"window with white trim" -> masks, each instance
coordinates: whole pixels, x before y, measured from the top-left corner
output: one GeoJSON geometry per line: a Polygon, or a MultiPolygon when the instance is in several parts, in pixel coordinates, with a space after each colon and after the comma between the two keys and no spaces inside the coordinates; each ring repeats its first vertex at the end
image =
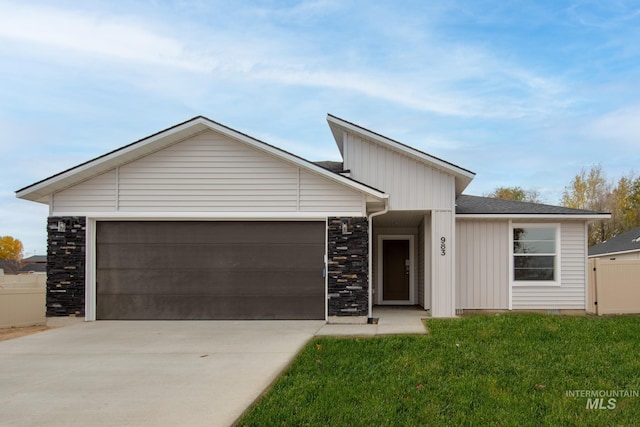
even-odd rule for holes
{"type": "Polygon", "coordinates": [[[516,284],[533,284],[530,282],[542,282],[551,284],[558,281],[558,259],[559,249],[558,226],[554,224],[524,224],[513,226],[512,232],[513,250],[513,279],[516,284]]]}

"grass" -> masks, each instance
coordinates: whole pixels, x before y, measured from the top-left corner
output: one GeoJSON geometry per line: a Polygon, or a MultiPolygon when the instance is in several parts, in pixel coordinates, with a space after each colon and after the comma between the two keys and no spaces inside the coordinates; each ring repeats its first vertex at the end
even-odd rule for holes
{"type": "Polygon", "coordinates": [[[316,338],[305,347],[291,366],[266,394],[238,422],[238,426],[403,426],[436,425],[528,426],[549,425],[557,426],[636,425],[640,419],[640,397],[618,397],[614,409],[586,409],[588,398],[566,396],[568,390],[623,390],[640,393],[640,317],[630,316],[600,318],[579,316],[571,317],[534,314],[510,314],[494,316],[474,316],[455,319],[431,319],[427,321],[429,336],[396,336],[369,338],[316,338]]]}

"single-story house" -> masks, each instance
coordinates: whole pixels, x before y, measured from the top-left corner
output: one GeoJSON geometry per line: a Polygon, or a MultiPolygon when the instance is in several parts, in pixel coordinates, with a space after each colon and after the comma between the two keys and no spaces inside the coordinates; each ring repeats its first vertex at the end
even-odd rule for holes
{"type": "Polygon", "coordinates": [[[453,317],[458,309],[533,309],[584,310],[587,285],[587,222],[609,214],[539,204],[515,202],[461,194],[475,176],[474,172],[329,114],[327,120],[343,161],[314,163],[204,117],[194,118],[16,191],[17,197],[49,205],[47,315],[85,315],[86,320],[107,319],[318,319],[361,322],[372,316],[372,305],[419,305],[436,317],[453,317]]]}
{"type": "Polygon", "coordinates": [[[20,273],[46,273],[47,255],[34,255],[23,259],[21,263],[20,273]]]}
{"type": "Polygon", "coordinates": [[[608,240],[590,247],[588,251],[588,258],[598,258],[622,260],[640,260],[640,227],[638,227],[611,238],[608,240]]]}

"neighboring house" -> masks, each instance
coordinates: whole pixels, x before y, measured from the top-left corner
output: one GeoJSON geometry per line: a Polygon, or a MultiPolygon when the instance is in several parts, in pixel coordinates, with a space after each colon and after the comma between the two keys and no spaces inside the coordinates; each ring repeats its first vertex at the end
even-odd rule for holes
{"type": "Polygon", "coordinates": [[[46,268],[47,256],[41,256],[35,255],[19,260],[0,260],[0,269],[2,269],[5,274],[14,274],[37,273],[46,273],[46,268]]]}
{"type": "Polygon", "coordinates": [[[10,260],[0,260],[0,270],[2,270],[1,274],[18,274],[20,265],[20,261],[10,260]]]}
{"type": "Polygon", "coordinates": [[[457,309],[584,309],[587,274],[587,221],[609,217],[604,213],[462,195],[476,174],[470,171],[331,115],[326,118],[344,162],[314,163],[200,116],[128,145],[17,191],[17,197],[49,205],[47,315],[85,314],[86,319],[334,319],[349,315],[351,321],[366,321],[372,314],[372,305],[420,305],[436,317],[454,317],[457,309]]]}
{"type": "Polygon", "coordinates": [[[47,255],[33,255],[22,260],[22,265],[19,271],[21,273],[46,273],[47,255]]]}
{"type": "Polygon", "coordinates": [[[601,258],[621,260],[640,260],[640,227],[638,227],[614,237],[604,242],[595,245],[589,248],[588,253],[589,258],[601,258]]]}

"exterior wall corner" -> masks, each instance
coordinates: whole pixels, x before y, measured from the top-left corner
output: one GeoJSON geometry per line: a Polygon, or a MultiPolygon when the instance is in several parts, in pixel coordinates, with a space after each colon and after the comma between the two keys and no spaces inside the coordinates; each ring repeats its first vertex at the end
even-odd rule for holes
{"type": "Polygon", "coordinates": [[[47,227],[48,237],[47,244],[47,272],[46,313],[48,317],[63,316],[79,316],[85,314],[85,262],[86,240],[86,217],[74,216],[72,217],[49,217],[47,227]]]}
{"type": "Polygon", "coordinates": [[[368,221],[366,217],[329,217],[327,222],[328,230],[327,253],[328,297],[328,316],[353,316],[357,317],[368,316],[369,301],[368,282],[369,273],[368,268],[369,263],[368,232],[368,221]]]}

